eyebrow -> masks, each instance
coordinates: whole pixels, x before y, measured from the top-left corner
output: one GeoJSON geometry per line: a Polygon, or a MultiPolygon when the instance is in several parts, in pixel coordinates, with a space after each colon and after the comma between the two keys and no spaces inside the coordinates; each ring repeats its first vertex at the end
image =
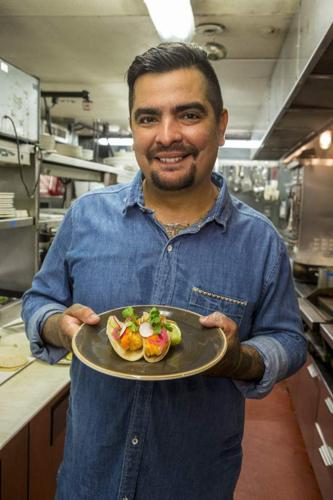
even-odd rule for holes
{"type": "Polygon", "coordinates": [[[186,103],[182,105],[178,105],[173,108],[173,112],[177,113],[189,110],[190,109],[196,110],[199,111],[204,114],[207,114],[207,110],[205,106],[199,102],[195,101],[194,102],[186,103]]]}
{"type": "Polygon", "coordinates": [[[147,107],[141,107],[143,108],[138,108],[134,113],[134,119],[137,120],[140,116],[145,115],[161,116],[161,112],[157,109],[159,108],[147,107]]]}
{"type": "MultiPolygon", "coordinates": [[[[194,102],[186,103],[176,106],[172,108],[172,112],[175,114],[190,110],[195,110],[199,111],[204,114],[207,114],[207,110],[205,106],[199,102],[195,101],[194,102]]],[[[161,112],[158,108],[152,107],[142,107],[135,110],[134,115],[134,119],[137,120],[140,116],[144,115],[157,116],[161,116],[161,112]]]]}

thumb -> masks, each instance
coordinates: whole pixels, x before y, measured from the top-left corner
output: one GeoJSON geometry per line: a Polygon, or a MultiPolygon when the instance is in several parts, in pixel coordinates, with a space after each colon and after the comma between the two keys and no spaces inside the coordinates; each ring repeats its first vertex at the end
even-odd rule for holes
{"type": "Polygon", "coordinates": [[[215,311],[217,312],[212,313],[207,316],[200,316],[199,320],[202,325],[202,326],[209,327],[222,327],[224,323],[225,318],[227,318],[222,313],[215,311]]]}
{"type": "Polygon", "coordinates": [[[66,314],[73,317],[77,319],[81,322],[89,324],[95,324],[99,322],[100,320],[99,316],[90,308],[86,306],[79,304],[74,304],[65,311],[65,315],[66,314]]]}

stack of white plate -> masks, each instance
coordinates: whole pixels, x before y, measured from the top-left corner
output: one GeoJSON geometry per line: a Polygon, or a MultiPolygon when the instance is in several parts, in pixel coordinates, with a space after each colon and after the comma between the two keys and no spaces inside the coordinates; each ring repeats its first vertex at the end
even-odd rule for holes
{"type": "Polygon", "coordinates": [[[39,140],[39,144],[41,148],[41,149],[49,151],[55,151],[55,140],[53,136],[48,134],[41,134],[39,140]]]}
{"type": "Polygon", "coordinates": [[[56,143],[55,146],[57,153],[66,156],[68,156],[81,159],[82,157],[82,147],[69,144],[56,143]]]}
{"type": "Polygon", "coordinates": [[[14,192],[0,192],[0,218],[9,218],[16,217],[16,211],[14,205],[14,192]]]}
{"type": "Polygon", "coordinates": [[[91,161],[93,160],[93,150],[89,149],[82,149],[82,157],[84,160],[91,161]]]}
{"type": "Polygon", "coordinates": [[[115,156],[104,158],[103,163],[115,168],[115,172],[117,175],[117,183],[124,183],[129,182],[132,180],[139,168],[136,159],[135,155],[133,151],[127,152],[119,151],[115,156]]]}

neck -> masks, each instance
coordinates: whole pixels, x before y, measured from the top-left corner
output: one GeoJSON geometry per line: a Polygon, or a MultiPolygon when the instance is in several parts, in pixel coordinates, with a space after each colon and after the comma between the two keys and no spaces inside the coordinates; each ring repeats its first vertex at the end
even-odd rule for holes
{"type": "Polygon", "coordinates": [[[186,225],[194,223],[201,218],[206,215],[208,211],[212,208],[217,198],[219,190],[210,180],[205,184],[194,189],[190,188],[185,190],[177,191],[166,191],[158,189],[145,180],[143,182],[143,191],[145,206],[153,210],[157,219],[163,224],[182,224],[186,225]]]}

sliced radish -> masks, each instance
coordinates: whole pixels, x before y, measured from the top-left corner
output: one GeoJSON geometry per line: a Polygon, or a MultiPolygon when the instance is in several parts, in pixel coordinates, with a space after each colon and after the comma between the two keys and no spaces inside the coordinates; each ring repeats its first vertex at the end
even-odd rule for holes
{"type": "Polygon", "coordinates": [[[115,316],[111,316],[111,319],[110,324],[113,328],[113,330],[112,332],[115,339],[117,334],[118,338],[118,339],[122,336],[125,331],[127,326],[126,323],[125,323],[121,321],[115,316]]]}
{"type": "Polygon", "coordinates": [[[119,337],[121,337],[124,333],[126,331],[127,325],[126,323],[118,322],[121,327],[121,329],[119,333],[119,337]]]}
{"type": "Polygon", "coordinates": [[[153,335],[154,334],[153,329],[150,323],[148,322],[144,322],[140,325],[139,329],[140,335],[145,338],[147,338],[153,335]]]}
{"type": "Polygon", "coordinates": [[[120,338],[119,332],[120,330],[118,326],[116,329],[115,327],[112,331],[112,335],[114,339],[115,338],[117,340],[121,339],[120,338]]]}

